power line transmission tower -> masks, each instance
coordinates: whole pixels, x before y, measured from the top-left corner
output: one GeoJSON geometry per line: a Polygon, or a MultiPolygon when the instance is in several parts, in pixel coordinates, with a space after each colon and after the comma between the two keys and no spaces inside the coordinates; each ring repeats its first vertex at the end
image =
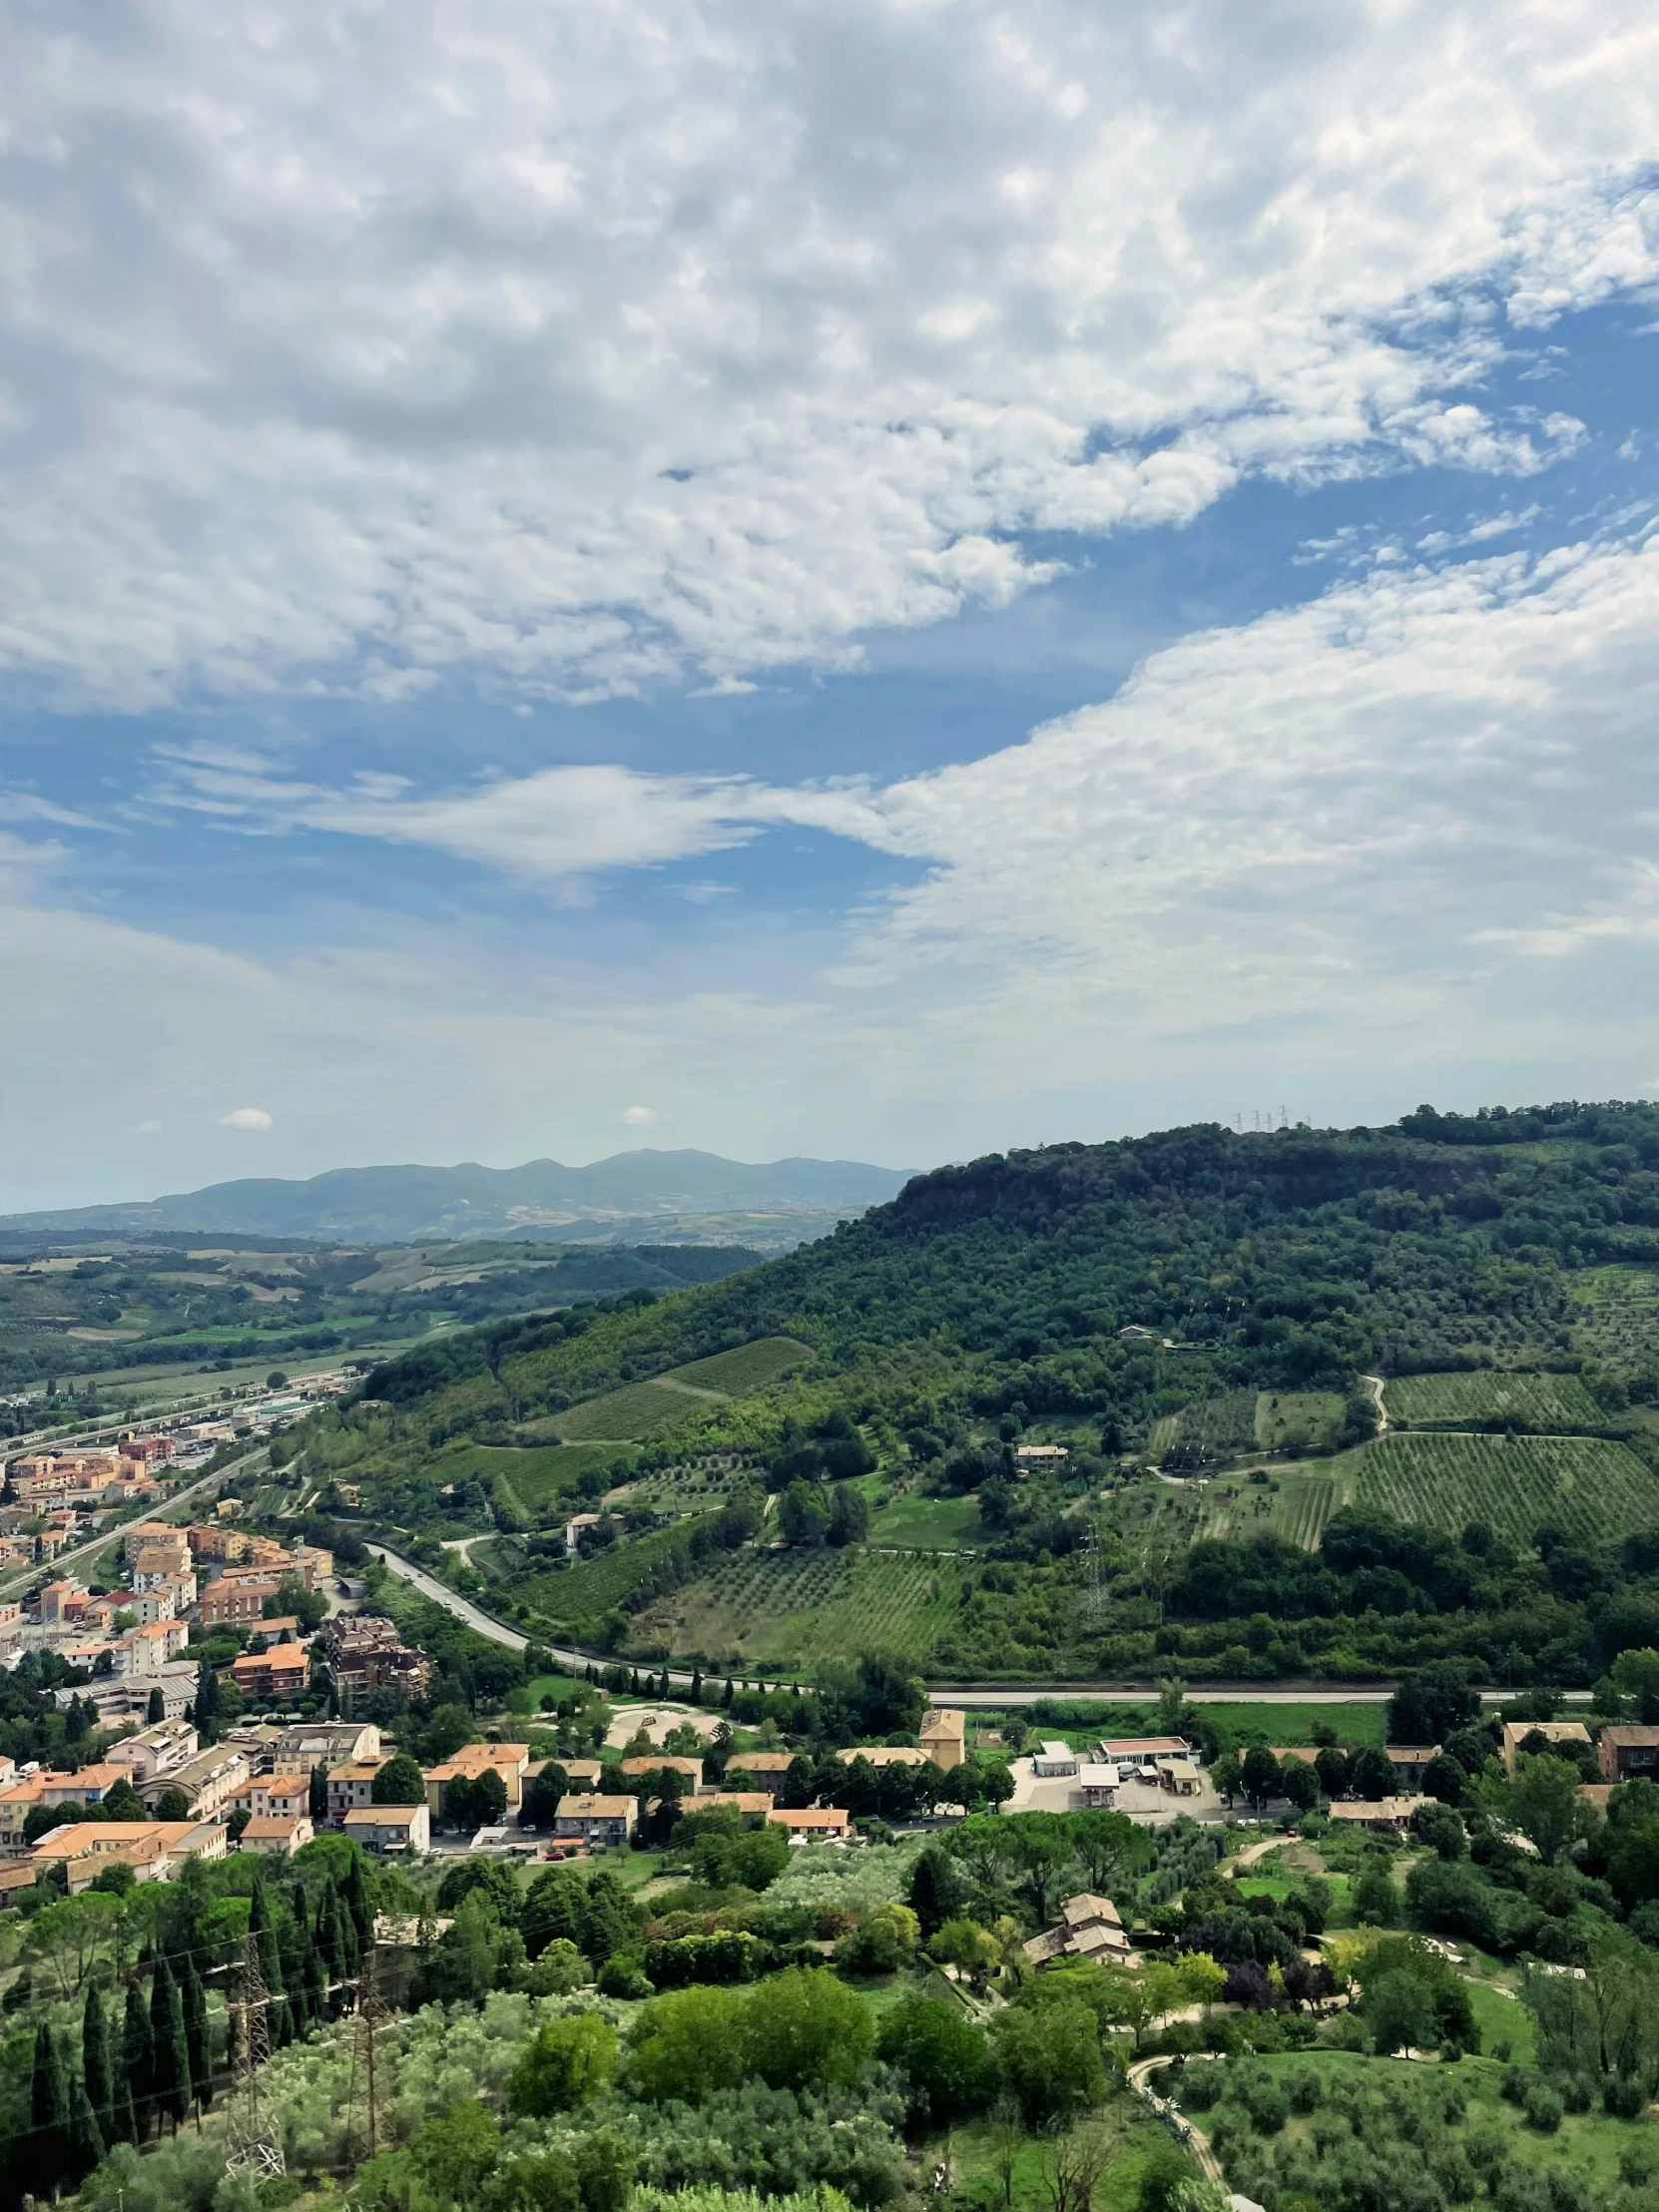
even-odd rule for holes
{"type": "Polygon", "coordinates": [[[371,1947],[363,1961],[359,1984],[356,2033],[357,2051],[361,2056],[365,2078],[367,2155],[371,2158],[376,2155],[380,2123],[380,2115],[377,2097],[377,2035],[387,2011],[378,1995],[375,1951],[371,1947]]]}
{"type": "Polygon", "coordinates": [[[226,2171],[251,2170],[259,2179],[280,2176],[286,2171],[279,2126],[265,2104],[262,2076],[271,2056],[269,2018],[270,1997],[260,1966],[257,1939],[252,1933],[245,1937],[241,1966],[231,1992],[233,2038],[236,2057],[233,2072],[233,2097],[230,2119],[231,2148],[226,2171]]]}

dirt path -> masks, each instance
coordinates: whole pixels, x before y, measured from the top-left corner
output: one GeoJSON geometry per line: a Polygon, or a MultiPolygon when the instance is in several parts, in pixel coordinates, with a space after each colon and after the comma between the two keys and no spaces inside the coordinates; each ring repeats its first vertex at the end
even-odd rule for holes
{"type": "Polygon", "coordinates": [[[1153,2070],[1168,2061],[1160,2057],[1133,2062],[1127,2070],[1127,2079],[1133,2091],[1170,2130],[1206,2176],[1225,2190],[1226,2176],[1207,2138],[1169,2102],[1151,2089],[1149,2077],[1153,2070]]]}
{"type": "Polygon", "coordinates": [[[1360,1381],[1367,1393],[1372,1399],[1378,1413],[1379,1425],[1377,1431],[1379,1435],[1385,1433],[1390,1425],[1384,1404],[1384,1382],[1382,1378],[1372,1376],[1361,1376],[1360,1381]]]}

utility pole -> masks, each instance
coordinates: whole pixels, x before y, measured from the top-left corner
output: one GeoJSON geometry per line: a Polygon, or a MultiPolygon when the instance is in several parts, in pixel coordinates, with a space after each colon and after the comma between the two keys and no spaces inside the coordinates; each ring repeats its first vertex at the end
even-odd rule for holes
{"type": "Polygon", "coordinates": [[[359,1985],[357,2028],[358,2045],[363,2058],[366,2093],[367,2155],[371,2159],[376,2155],[378,2135],[376,2048],[377,2032],[386,2012],[377,1992],[376,1954],[372,1946],[363,1961],[359,1985]]]}
{"type": "Polygon", "coordinates": [[[230,2118],[231,2149],[226,2171],[250,2170],[260,2179],[282,2176],[285,2166],[279,2126],[264,2104],[262,2077],[270,2056],[269,1997],[261,1969],[256,1936],[245,1936],[241,1966],[231,1994],[232,2026],[236,2058],[233,2070],[233,2099],[230,2118]]]}

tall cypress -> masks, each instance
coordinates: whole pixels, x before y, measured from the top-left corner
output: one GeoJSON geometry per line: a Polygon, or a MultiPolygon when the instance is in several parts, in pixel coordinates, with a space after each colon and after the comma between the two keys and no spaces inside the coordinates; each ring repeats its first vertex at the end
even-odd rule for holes
{"type": "Polygon", "coordinates": [[[326,1820],[328,1808],[327,1799],[327,1769],[319,1764],[313,1766],[310,1772],[308,1791],[308,1814],[314,1825],[320,1825],[326,1820]]]}
{"type": "Polygon", "coordinates": [[[67,2169],[72,2186],[77,2186],[105,2159],[107,2147],[105,2138],[84,2082],[76,2080],[72,2087],[67,2134],[67,2169]]]}
{"type": "Polygon", "coordinates": [[[360,1850],[353,1848],[344,1886],[344,1899],[355,1930],[359,1958],[372,1947],[374,1938],[374,1912],[365,1870],[365,1860],[360,1850]]]}
{"type": "Polygon", "coordinates": [[[175,2132],[180,2121],[188,2115],[192,2100],[191,2065],[182,1994],[167,1958],[157,1958],[152,1979],[150,2016],[153,2042],[154,2091],[158,2118],[163,2112],[173,2119],[175,2132]]]}
{"type": "Polygon", "coordinates": [[[263,1881],[256,1885],[251,1898],[250,1932],[255,1940],[261,1975],[268,1994],[267,2018],[270,2046],[274,2051],[290,2040],[291,2030],[287,2014],[281,1956],[263,1881]]]}
{"type": "Polygon", "coordinates": [[[149,2133],[154,2111],[154,2045],[148,2000],[142,1985],[136,1980],[128,1984],[122,2040],[122,2060],[125,2077],[134,2107],[136,2132],[135,2140],[142,2142],[149,2133]]]}
{"type": "Polygon", "coordinates": [[[190,2062],[190,2074],[193,2096],[202,2105],[211,2106],[213,2095],[213,2071],[206,1994],[192,1954],[187,1952],[182,1961],[180,1984],[190,2062]]]}
{"type": "Polygon", "coordinates": [[[109,2032],[100,1988],[95,1980],[88,1985],[83,2012],[82,2033],[83,2076],[88,2100],[97,2119],[106,2144],[112,2139],[111,2113],[114,2102],[114,2084],[109,2032]]]}
{"type": "Polygon", "coordinates": [[[289,1918],[282,1931],[281,1948],[283,1980],[288,2020],[284,2041],[303,2037],[316,2022],[312,2014],[310,1998],[310,1970],[315,1951],[301,1900],[300,1910],[289,1918]]]}
{"type": "Polygon", "coordinates": [[[37,2027],[31,2082],[30,2111],[32,2162],[37,2194],[55,2194],[67,2179],[70,2148],[71,2093],[65,2057],[48,2023],[43,2018],[37,2027]]]}
{"type": "Polygon", "coordinates": [[[361,1954],[355,1924],[344,1900],[336,1890],[334,1894],[333,1914],[334,1941],[339,1973],[346,1980],[355,1980],[360,1970],[361,1954]]]}
{"type": "Polygon", "coordinates": [[[331,1876],[324,1883],[317,1900],[311,1937],[331,1980],[338,1978],[344,1964],[339,1953],[335,1916],[336,1894],[331,1876]]]}

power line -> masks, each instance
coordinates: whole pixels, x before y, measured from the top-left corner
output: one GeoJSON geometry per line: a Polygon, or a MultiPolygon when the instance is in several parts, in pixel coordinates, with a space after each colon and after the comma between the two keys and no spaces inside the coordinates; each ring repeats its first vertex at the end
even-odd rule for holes
{"type": "Polygon", "coordinates": [[[228,2173],[248,2169],[261,2178],[280,2177],[286,2170],[279,2128],[266,2107],[261,2076],[271,2057],[269,2010],[271,2000],[260,1965],[257,1936],[251,1932],[244,1939],[241,1967],[232,2001],[233,2051],[233,2102],[230,2117],[231,2150],[226,2163],[228,2173]]]}

